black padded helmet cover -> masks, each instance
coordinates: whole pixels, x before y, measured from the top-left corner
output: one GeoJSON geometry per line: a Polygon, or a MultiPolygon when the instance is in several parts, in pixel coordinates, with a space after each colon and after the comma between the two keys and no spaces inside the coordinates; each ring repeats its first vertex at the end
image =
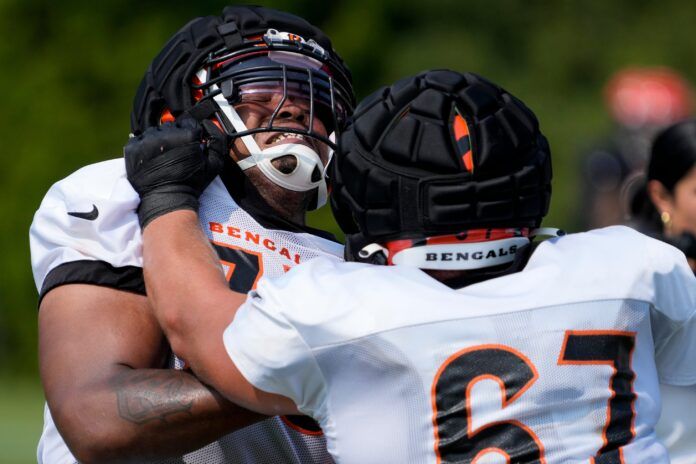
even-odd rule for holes
{"type": "Polygon", "coordinates": [[[329,53],[332,64],[346,76],[350,88],[350,73],[339,56],[335,52],[329,39],[323,32],[300,17],[284,12],[258,6],[229,6],[224,9],[222,16],[209,16],[196,18],[188,23],[170,38],[158,55],[154,58],[140,84],[135,97],[131,117],[131,129],[136,135],[149,127],[158,125],[163,111],[167,107],[175,117],[189,109],[195,104],[191,85],[193,77],[210,54],[223,50],[227,52],[244,46],[244,38],[264,34],[267,30],[272,28],[300,35],[307,40],[313,40],[329,53]]]}
{"type": "Polygon", "coordinates": [[[476,228],[505,227],[538,227],[549,206],[552,174],[549,148],[545,137],[540,133],[536,117],[522,102],[500,87],[477,75],[437,69],[398,81],[392,86],[379,89],[360,103],[355,111],[353,121],[342,135],[339,152],[334,156],[330,173],[332,188],[331,204],[338,222],[347,235],[349,247],[356,251],[368,243],[451,234],[476,228]],[[464,119],[468,133],[466,138],[453,129],[457,116],[464,119]]]}

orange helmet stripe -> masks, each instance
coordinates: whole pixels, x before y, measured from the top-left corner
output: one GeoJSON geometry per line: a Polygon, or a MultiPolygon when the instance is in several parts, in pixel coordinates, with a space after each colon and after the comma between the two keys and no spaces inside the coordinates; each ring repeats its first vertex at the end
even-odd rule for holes
{"type": "Polygon", "coordinates": [[[458,147],[462,152],[462,161],[466,170],[469,172],[473,172],[474,168],[473,161],[473,157],[470,140],[470,133],[465,119],[461,115],[457,113],[454,118],[453,125],[454,136],[458,147]]]}

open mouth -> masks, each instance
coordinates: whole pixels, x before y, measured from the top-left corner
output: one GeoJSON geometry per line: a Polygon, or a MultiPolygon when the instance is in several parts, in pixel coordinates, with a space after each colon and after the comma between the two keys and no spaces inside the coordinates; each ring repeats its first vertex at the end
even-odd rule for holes
{"type": "MultiPolygon", "coordinates": [[[[301,134],[286,132],[275,132],[268,136],[263,142],[263,146],[268,147],[286,144],[300,144],[308,147],[318,152],[319,148],[316,141],[311,137],[301,134]]],[[[298,165],[298,160],[295,155],[291,154],[276,158],[272,162],[273,166],[282,173],[286,174],[290,174],[295,171],[298,165]]],[[[315,176],[313,172],[312,181],[315,182],[315,176]]]]}
{"type": "Polygon", "coordinates": [[[277,133],[268,139],[267,139],[265,143],[267,145],[274,145],[283,142],[284,140],[306,142],[304,143],[308,145],[312,145],[305,135],[293,133],[277,133]]]}
{"type": "Polygon", "coordinates": [[[320,147],[316,140],[309,136],[301,134],[286,132],[274,132],[266,138],[260,140],[260,145],[265,148],[283,144],[298,144],[305,145],[320,154],[320,147]]]}

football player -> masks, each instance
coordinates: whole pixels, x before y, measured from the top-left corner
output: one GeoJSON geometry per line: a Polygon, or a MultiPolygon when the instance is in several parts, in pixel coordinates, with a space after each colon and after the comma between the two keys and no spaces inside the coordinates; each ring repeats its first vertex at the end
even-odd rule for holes
{"type": "MultiPolygon", "coordinates": [[[[31,228],[32,266],[41,298],[39,315],[40,367],[47,400],[44,429],[37,454],[39,463],[136,462],[174,456],[158,462],[223,463],[330,463],[321,429],[305,417],[262,417],[227,402],[185,370],[161,369],[169,364],[180,369],[183,363],[173,358],[148,305],[143,284],[140,225],[146,208],[127,181],[123,158],[87,166],[54,185],[43,200],[31,228]]],[[[324,255],[341,256],[343,248],[328,234],[305,226],[305,212],[322,204],[326,198],[324,170],[334,148],[334,140],[354,105],[350,73],[324,33],[295,15],[260,7],[227,7],[221,16],[196,18],[175,34],[151,64],[135,96],[131,122],[135,140],[150,127],[155,137],[148,140],[160,146],[179,143],[170,121],[184,113],[204,126],[225,167],[200,199],[201,224],[218,254],[230,287],[241,293],[253,289],[261,275],[279,275],[301,262],[324,255]]],[[[149,206],[167,212],[167,196],[149,206]]]]}
{"type": "MultiPolygon", "coordinates": [[[[476,75],[432,70],[379,90],[358,105],[353,122],[343,136],[332,170],[332,205],[348,239],[346,255],[352,263],[318,257],[275,279],[262,279],[249,296],[230,290],[194,211],[181,202],[165,215],[151,209],[144,233],[144,273],[155,311],[172,345],[203,379],[239,405],[267,414],[304,412],[320,422],[336,462],[354,463],[510,462],[515,463],[667,463],[667,452],[653,430],[660,411],[658,382],[687,386],[696,384],[696,281],[681,251],[622,226],[557,237],[533,246],[533,236],[549,232],[539,228],[550,201],[551,163],[549,149],[532,112],[510,93],[476,75]]],[[[147,145],[147,134],[125,147],[127,171],[144,204],[163,194],[162,185],[185,187],[192,198],[199,189],[185,172],[166,172],[158,168],[166,157],[147,145]]],[[[211,153],[197,142],[184,154],[160,146],[173,164],[189,163],[205,174],[211,153]]]]}

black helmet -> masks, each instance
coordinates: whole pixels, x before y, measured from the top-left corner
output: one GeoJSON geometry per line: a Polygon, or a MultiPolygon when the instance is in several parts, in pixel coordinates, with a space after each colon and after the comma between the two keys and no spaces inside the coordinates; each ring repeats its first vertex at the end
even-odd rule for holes
{"type": "Polygon", "coordinates": [[[331,170],[332,188],[331,204],[338,222],[347,236],[347,257],[355,260],[366,245],[399,241],[401,249],[440,242],[431,238],[452,235],[454,241],[472,241],[473,235],[480,235],[481,241],[523,236],[538,226],[548,210],[551,191],[551,162],[548,143],[539,130],[537,118],[522,102],[503,89],[478,75],[444,70],[434,70],[401,80],[390,87],[381,88],[358,105],[352,123],[342,135],[339,153],[333,159],[331,170]]]}
{"type": "Polygon", "coordinates": [[[185,111],[200,119],[213,117],[232,138],[241,137],[252,156],[239,163],[242,170],[255,165],[273,181],[286,188],[303,191],[318,187],[325,188],[322,164],[315,152],[299,145],[296,153],[284,146],[286,152],[270,153],[259,149],[252,137],[244,137],[260,132],[287,132],[315,138],[335,150],[334,134],[343,128],[354,107],[354,98],[350,73],[324,33],[303,19],[288,13],[257,6],[232,6],[224,9],[222,16],[207,16],[192,20],[173,36],[151,63],[137,91],[131,115],[131,130],[137,135],[147,128],[174,119],[185,111]],[[244,93],[265,88],[280,88],[284,95],[267,125],[248,130],[233,108],[244,93]],[[307,129],[293,129],[276,126],[275,119],[286,98],[299,93],[310,101],[309,123],[307,129]],[[276,171],[270,160],[289,154],[296,157],[299,165],[290,176],[276,171]],[[315,131],[315,118],[319,118],[327,128],[326,136],[315,131]]]}

